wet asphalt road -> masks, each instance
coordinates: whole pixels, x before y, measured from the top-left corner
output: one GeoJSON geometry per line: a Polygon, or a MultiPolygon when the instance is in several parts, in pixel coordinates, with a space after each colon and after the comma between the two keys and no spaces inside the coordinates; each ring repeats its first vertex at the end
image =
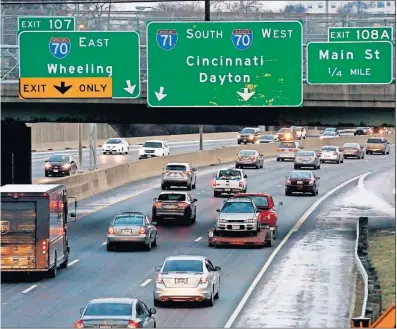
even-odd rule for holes
{"type": "MultiPolygon", "coordinates": [[[[138,153],[139,145],[134,145],[130,147],[129,154],[125,155],[109,155],[111,154],[103,155],[102,152],[102,148],[97,148],[97,166],[99,169],[124,163],[130,161],[138,160],[138,153]]],[[[53,151],[45,152],[36,152],[32,153],[32,178],[33,180],[45,177],[44,174],[44,168],[45,160],[48,160],[51,155],[56,154],[72,154],[78,162],[78,150],[74,149],[72,150],[53,151]]],[[[199,150],[199,141],[187,141],[185,142],[170,142],[170,155],[181,153],[194,152],[199,150]]],[[[204,149],[208,150],[213,149],[237,145],[236,139],[225,139],[221,140],[204,141],[204,149]]],[[[87,171],[89,167],[89,156],[88,149],[83,149],[83,169],[87,171]]]]}
{"type": "MultiPolygon", "coordinates": [[[[104,243],[109,222],[114,215],[122,211],[137,210],[150,213],[153,198],[160,192],[158,177],[126,185],[80,202],[80,219],[75,223],[70,224],[71,262],[76,261],[66,270],[61,270],[56,279],[32,280],[20,283],[2,282],[2,326],[7,327],[71,327],[79,316],[79,308],[84,307],[90,299],[102,297],[138,297],[144,300],[149,306],[153,306],[152,296],[153,282],[143,285],[146,280],[154,278],[154,267],[162,262],[169,255],[186,254],[207,255],[214,264],[222,266],[221,281],[221,295],[212,308],[198,308],[182,304],[173,307],[157,308],[156,318],[158,327],[223,327],[258,273],[275,248],[303,214],[317,199],[336,186],[355,176],[378,169],[379,173],[395,167],[394,146],[390,155],[369,155],[363,160],[345,160],[344,164],[323,164],[317,173],[321,180],[319,196],[285,196],[283,188],[284,178],[293,167],[292,163],[284,162],[276,162],[274,158],[266,162],[264,168],[259,170],[251,169],[245,170],[248,175],[248,191],[266,191],[272,194],[276,202],[283,201],[285,205],[279,209],[279,221],[278,238],[273,248],[255,249],[213,249],[208,247],[206,236],[208,230],[213,226],[217,208],[221,206],[223,199],[213,197],[211,182],[212,175],[218,167],[200,169],[197,189],[191,192],[192,196],[197,197],[199,213],[195,224],[188,227],[173,226],[159,227],[159,246],[150,252],[129,250],[118,252],[107,252],[104,243]],[[27,293],[21,293],[33,285],[38,285],[27,293]]],[[[314,225],[315,212],[302,228],[314,225]]],[[[277,299],[272,293],[267,297],[277,306],[277,299]]],[[[276,270],[279,260],[277,256],[272,265],[276,270]]],[[[354,184],[345,187],[342,191],[349,191],[354,184]]]]}

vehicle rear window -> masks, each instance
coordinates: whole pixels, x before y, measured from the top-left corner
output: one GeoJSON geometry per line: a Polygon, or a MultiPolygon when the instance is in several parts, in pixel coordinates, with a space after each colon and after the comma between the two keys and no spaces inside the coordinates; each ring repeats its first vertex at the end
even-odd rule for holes
{"type": "Polygon", "coordinates": [[[133,215],[129,216],[120,216],[115,218],[114,220],[114,224],[115,226],[122,225],[133,225],[142,226],[143,224],[143,216],[141,215],[133,215]]]}
{"type": "Polygon", "coordinates": [[[296,154],[299,156],[315,156],[315,153],[311,151],[312,152],[306,151],[301,151],[296,154]]]}
{"type": "Polygon", "coordinates": [[[326,132],[331,131],[336,131],[336,128],[327,128],[323,131],[328,131],[326,132]]]}
{"type": "Polygon", "coordinates": [[[158,200],[163,201],[176,201],[180,202],[182,201],[186,201],[186,195],[184,194],[178,194],[174,193],[176,194],[163,194],[159,195],[158,200]]]}
{"type": "Polygon", "coordinates": [[[246,134],[254,134],[255,132],[255,130],[251,128],[244,128],[241,132],[241,133],[246,134]]]}
{"type": "Polygon", "coordinates": [[[254,151],[240,151],[239,154],[239,156],[252,156],[256,155],[256,152],[254,151]]]}
{"type": "Polygon", "coordinates": [[[69,160],[69,156],[67,155],[54,155],[50,157],[49,161],[52,162],[68,162],[69,160]]]}
{"type": "Polygon", "coordinates": [[[359,145],[355,143],[347,143],[342,146],[345,148],[350,148],[359,147],[359,145]]]}
{"type": "Polygon", "coordinates": [[[377,138],[372,138],[368,139],[367,143],[383,143],[383,139],[377,138]]]}
{"type": "Polygon", "coordinates": [[[218,175],[219,178],[224,179],[232,177],[241,177],[241,175],[240,171],[235,170],[231,169],[227,169],[229,170],[220,170],[219,174],[218,175]]]}
{"type": "Polygon", "coordinates": [[[221,211],[223,213],[253,213],[256,211],[255,210],[251,202],[226,202],[223,207],[221,211]]]}
{"type": "Polygon", "coordinates": [[[167,260],[163,268],[162,272],[189,272],[202,273],[203,271],[203,264],[201,260],[167,260]]]}
{"type": "Polygon", "coordinates": [[[162,143],[158,142],[145,142],[143,145],[143,147],[150,148],[162,148],[162,143]]]}
{"type": "Polygon", "coordinates": [[[185,171],[187,170],[186,166],[182,165],[167,165],[165,170],[172,171],[185,171]]]}
{"type": "Polygon", "coordinates": [[[293,142],[281,142],[278,147],[279,148],[295,148],[295,143],[293,142]]]}
{"type": "Polygon", "coordinates": [[[337,134],[333,131],[326,131],[322,134],[325,136],[333,136],[337,134]]]}
{"type": "MultiPolygon", "coordinates": [[[[257,207],[262,208],[268,208],[269,206],[267,198],[262,196],[245,196],[245,198],[249,198],[250,199],[255,203],[257,207]]],[[[237,198],[239,198],[238,196],[237,198]]],[[[240,198],[242,198],[241,196],[240,198]]]]}
{"type": "Polygon", "coordinates": [[[334,152],[338,150],[337,149],[336,147],[325,146],[320,149],[323,151],[330,151],[334,152]]]}
{"type": "Polygon", "coordinates": [[[291,172],[290,178],[295,179],[310,179],[312,177],[310,172],[293,172],[292,174],[291,172]]]}
{"type": "Polygon", "coordinates": [[[280,133],[290,133],[291,131],[291,129],[289,128],[282,128],[277,132],[280,133]]]}
{"type": "Polygon", "coordinates": [[[264,135],[266,136],[262,136],[261,139],[266,140],[273,140],[274,138],[274,136],[270,135],[264,135]]]}
{"type": "Polygon", "coordinates": [[[120,139],[110,139],[105,143],[108,144],[117,144],[122,143],[122,140],[120,139]]]}
{"type": "Polygon", "coordinates": [[[84,316],[128,316],[132,315],[132,306],[131,304],[123,303],[93,303],[88,305],[84,313],[84,316]]]}

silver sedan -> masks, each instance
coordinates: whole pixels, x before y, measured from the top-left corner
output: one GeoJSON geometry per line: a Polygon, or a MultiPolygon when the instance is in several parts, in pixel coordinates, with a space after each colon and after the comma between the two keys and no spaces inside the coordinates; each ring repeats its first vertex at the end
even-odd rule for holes
{"type": "Polygon", "coordinates": [[[154,286],[154,305],[159,306],[165,302],[202,302],[209,306],[214,306],[214,299],[218,299],[220,295],[220,275],[221,267],[213,265],[211,261],[206,256],[197,256],[184,255],[180,256],[172,256],[167,258],[162,265],[156,266],[157,276],[154,286]]]}
{"type": "Polygon", "coordinates": [[[138,212],[126,212],[118,215],[111,221],[107,235],[107,250],[110,251],[114,250],[116,244],[129,243],[142,244],[146,246],[147,250],[151,250],[152,248],[157,246],[157,229],[152,225],[150,220],[144,213],[138,212]]]}
{"type": "Polygon", "coordinates": [[[318,156],[317,152],[313,151],[307,151],[304,150],[297,152],[294,162],[294,169],[299,169],[303,167],[311,167],[315,170],[320,168],[320,159],[318,156]]]}

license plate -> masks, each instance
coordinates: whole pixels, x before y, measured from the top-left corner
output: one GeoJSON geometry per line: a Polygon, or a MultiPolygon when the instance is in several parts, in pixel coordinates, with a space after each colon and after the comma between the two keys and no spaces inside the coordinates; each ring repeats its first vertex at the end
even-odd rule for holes
{"type": "Polygon", "coordinates": [[[58,169],[53,169],[53,172],[58,172],[58,169]]]}
{"type": "Polygon", "coordinates": [[[175,209],[178,207],[174,205],[164,205],[163,207],[167,209],[175,209]]]}
{"type": "Polygon", "coordinates": [[[131,234],[131,230],[129,229],[123,229],[122,232],[122,234],[131,234]]]}
{"type": "Polygon", "coordinates": [[[111,326],[107,325],[100,325],[99,328],[111,328],[111,326]]]}
{"type": "Polygon", "coordinates": [[[239,230],[240,229],[240,225],[232,225],[232,229],[235,230],[239,230]]]}
{"type": "Polygon", "coordinates": [[[297,184],[302,185],[304,183],[301,181],[297,181],[297,184]]]}
{"type": "Polygon", "coordinates": [[[214,235],[212,231],[211,232],[210,231],[208,235],[210,239],[211,238],[214,236],[214,235]]]}
{"type": "Polygon", "coordinates": [[[176,278],[175,281],[176,284],[187,284],[188,280],[189,279],[181,278],[176,278]]]}
{"type": "Polygon", "coordinates": [[[230,189],[228,188],[224,190],[227,192],[230,192],[230,189]]]}

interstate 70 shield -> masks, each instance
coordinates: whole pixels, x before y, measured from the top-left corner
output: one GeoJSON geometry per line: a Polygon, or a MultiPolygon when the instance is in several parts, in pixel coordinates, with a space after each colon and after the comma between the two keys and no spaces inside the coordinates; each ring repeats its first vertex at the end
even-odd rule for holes
{"type": "Polygon", "coordinates": [[[163,30],[158,30],[156,36],[157,43],[161,49],[168,51],[172,49],[176,46],[178,39],[177,31],[173,29],[161,29],[163,30]]]}
{"type": "Polygon", "coordinates": [[[52,55],[59,59],[62,59],[66,57],[70,52],[71,47],[71,43],[69,38],[60,38],[52,37],[49,42],[49,49],[52,55]]]}
{"type": "Polygon", "coordinates": [[[251,29],[234,29],[232,32],[232,41],[235,47],[240,50],[245,50],[249,48],[251,46],[253,38],[253,33],[251,29]]]}

